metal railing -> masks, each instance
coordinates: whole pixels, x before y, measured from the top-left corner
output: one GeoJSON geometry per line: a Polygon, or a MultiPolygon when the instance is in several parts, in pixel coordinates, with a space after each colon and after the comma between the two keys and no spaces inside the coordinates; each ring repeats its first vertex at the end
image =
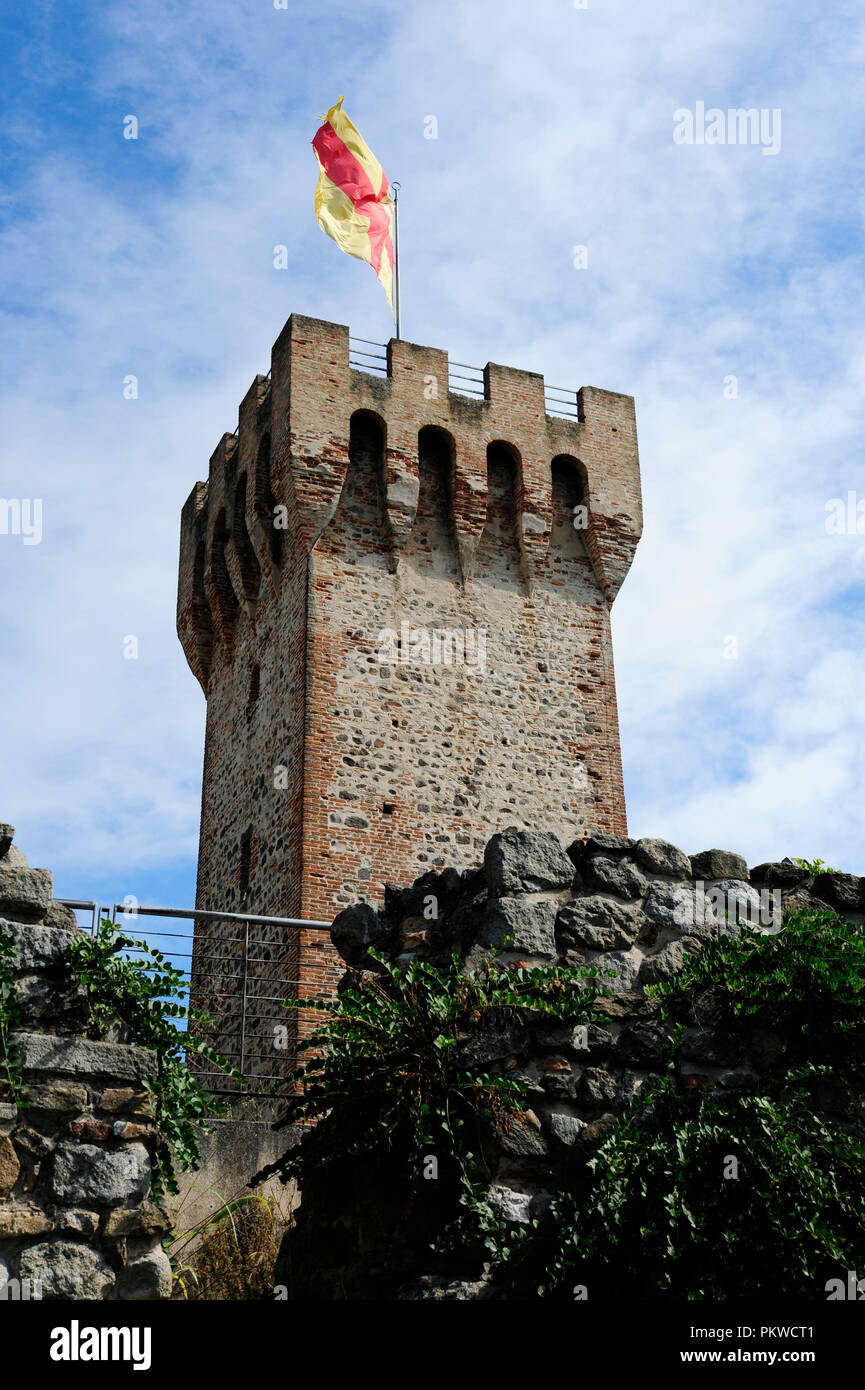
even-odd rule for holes
{"type": "Polygon", "coordinates": [[[550,386],[545,386],[545,410],[547,414],[579,420],[579,407],[577,391],[569,388],[561,388],[550,386]]]}
{"type": "MultiPolygon", "coordinates": [[[[385,379],[388,375],[387,358],[387,344],[374,340],[369,340],[349,334],[349,365],[354,369],[385,379]],[[367,349],[378,349],[374,352],[367,349]]],[[[485,399],[484,373],[482,368],[459,362],[448,362],[448,388],[450,392],[476,399],[485,399]]],[[[547,415],[579,420],[578,394],[575,389],[545,386],[545,411],[547,415]]],[[[269,390],[271,373],[269,369],[266,378],[269,390]]],[[[235,438],[239,431],[239,426],[232,433],[235,438]]]]}
{"type": "Polygon", "coordinates": [[[363,371],[376,376],[387,377],[387,345],[373,340],[369,340],[349,335],[349,365],[356,370],[363,371]],[[383,351],[375,353],[368,352],[363,349],[374,347],[383,351]]]}
{"type": "MultiPolygon", "coordinates": [[[[481,399],[485,397],[484,373],[482,368],[459,362],[449,363],[449,391],[475,398],[481,399]]],[[[579,420],[578,392],[574,389],[551,386],[545,386],[545,412],[549,415],[579,420]]]]}
{"type": "Polygon", "coordinates": [[[75,910],[90,911],[91,917],[90,934],[95,936],[99,926],[101,909],[98,903],[94,901],[90,901],[63,899],[55,899],[62,905],[75,910]]]}
{"type": "MultiPolygon", "coordinates": [[[[288,967],[298,959],[298,931],[330,932],[331,923],[323,920],[152,906],[131,906],[127,903],[113,903],[109,919],[118,932],[133,932],[136,918],[159,918],[215,924],[213,932],[140,929],[146,944],[157,947],[190,984],[190,1002],[215,1018],[215,1030],[206,1039],[245,1076],[243,1087],[218,1070],[206,1070],[195,1063],[195,1074],[215,1096],[269,1097],[270,1090],[254,1089],[256,1083],[270,1083],[280,1078],[279,1054],[274,1045],[274,1025],[286,1016],[281,1007],[288,994],[310,988],[312,981],[296,978],[288,967]],[[238,929],[233,933],[220,930],[232,925],[238,929]]],[[[109,917],[109,909],[93,901],[58,899],[66,906],[91,913],[90,933],[95,935],[102,917],[109,917]]],[[[300,997],[318,998],[325,983],[337,983],[343,968],[334,961],[331,980],[318,982],[319,994],[300,997]]],[[[131,947],[127,953],[141,952],[141,948],[131,947]]]]}
{"type": "Polygon", "coordinates": [[[485,390],[483,369],[459,362],[448,363],[448,388],[450,392],[481,399],[485,398],[485,390]],[[462,371],[453,370],[461,367],[462,371]]]}

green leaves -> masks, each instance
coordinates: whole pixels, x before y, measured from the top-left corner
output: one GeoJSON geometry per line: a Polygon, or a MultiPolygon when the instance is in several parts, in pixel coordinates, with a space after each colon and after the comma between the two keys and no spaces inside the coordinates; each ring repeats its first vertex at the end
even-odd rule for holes
{"type": "Polygon", "coordinates": [[[174,1162],[188,1170],[199,1166],[199,1136],[208,1129],[204,1115],[219,1113],[210,1096],[197,1082],[187,1063],[187,1054],[195,1052],[230,1077],[242,1082],[242,1076],[230,1063],[193,1033],[176,1028],[170,1019],[195,1023],[210,1023],[206,1015],[187,1006],[188,986],[183,975],[161,952],[144,942],[118,933],[111,922],[104,918],[95,937],[80,935],[73,940],[68,957],[70,974],[87,987],[91,1008],[91,1022],[97,1031],[105,1032],[119,1020],[128,1026],[131,1042],[154,1050],[157,1061],[157,1076],[146,1084],[159,1140],[153,1159],[152,1195],[158,1201],[178,1191],[174,1162]],[[135,952],[131,959],[122,953],[135,952]]]}
{"type": "Polygon", "coordinates": [[[825,873],[836,873],[840,871],[825,864],[823,860],[819,858],[810,861],[804,858],[796,857],[795,862],[798,866],[806,870],[811,876],[815,876],[825,873]]]}
{"type": "Polygon", "coordinates": [[[0,1061],[12,1100],[21,1110],[30,1106],[23,1080],[20,1059],[20,1050],[13,1031],[20,1018],[20,1011],[11,962],[16,958],[17,949],[13,938],[5,933],[0,931],[0,1061]]]}
{"type": "MultiPolygon", "coordinates": [[[[865,1268],[865,1148],[861,1099],[865,1085],[865,938],[861,928],[828,911],[807,910],[788,916],[781,934],[717,938],[688,959],[676,980],[649,990],[674,1014],[708,1001],[717,1025],[756,1039],[776,1038],[781,1045],[764,1062],[755,1092],[681,1092],[674,1072],[648,1083],[589,1164],[590,1177],[554,1199],[539,1239],[502,1273],[516,1290],[565,1299],[576,1281],[588,1283],[596,1296],[647,1298],[668,1295],[680,1298],[825,1298],[824,1280],[842,1269],[865,1268]],[[730,1156],[736,1158],[735,1176],[726,1172],[730,1156]]],[[[680,1040],[685,1025],[677,1025],[673,1045],[680,1040]]]]}
{"type": "MultiPolygon", "coordinates": [[[[516,1077],[491,1068],[488,1061],[471,1061],[471,1041],[538,1015],[576,1024],[590,1021],[598,990],[592,971],[547,967],[506,969],[492,955],[480,969],[468,977],[456,955],[445,968],[414,960],[404,971],[374,952],[375,971],[357,972],[334,1000],[317,1001],[324,1020],[302,1049],[312,1054],[287,1080],[296,1093],[289,1096],[283,1124],[307,1123],[333,1114],[326,1150],[300,1145],[270,1170],[302,1180],[308,1165],[334,1163],[347,1154],[404,1153],[407,1170],[418,1171],[421,1155],[432,1151],[442,1156],[449,1173],[457,1175],[465,1194],[473,1191],[479,1161],[469,1154],[467,1144],[483,1145],[484,1136],[521,1113],[527,1085],[516,1077]]],[[[286,1007],[308,1009],[310,1001],[293,998],[286,1007]]]]}

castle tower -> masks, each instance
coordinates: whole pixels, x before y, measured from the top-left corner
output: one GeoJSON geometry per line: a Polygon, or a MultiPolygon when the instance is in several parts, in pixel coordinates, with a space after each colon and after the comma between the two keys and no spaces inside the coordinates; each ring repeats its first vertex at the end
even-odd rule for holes
{"type": "MultiPolygon", "coordinates": [[[[210,461],[209,480],[196,485],[183,509],[177,627],[188,661],[208,698],[197,904],[203,908],[328,920],[357,898],[379,902],[387,879],[404,884],[431,867],[477,864],[489,834],[512,824],[552,830],[566,843],[593,828],[626,832],[609,610],[631,563],[641,528],[641,498],[633,400],[588,386],[576,394],[572,419],[549,415],[542,376],[489,363],[483,371],[482,399],[450,390],[447,353],[396,339],[388,343],[386,378],[350,366],[348,328],[292,314],[273,349],[270,377],[257,376],[240,407],[238,430],[223,437],[210,461]]],[[[302,932],[284,959],[312,993],[340,973],[324,934],[302,932]]],[[[219,934],[208,926],[208,954],[219,934]]]]}

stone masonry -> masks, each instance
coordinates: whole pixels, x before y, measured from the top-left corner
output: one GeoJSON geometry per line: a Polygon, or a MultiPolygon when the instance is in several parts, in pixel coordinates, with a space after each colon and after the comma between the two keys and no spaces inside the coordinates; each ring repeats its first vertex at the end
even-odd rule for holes
{"type": "MultiPolygon", "coordinates": [[[[333,923],[333,941],[352,970],[377,970],[370,948],[405,968],[415,959],[442,964],[455,952],[470,973],[495,946],[501,962],[589,966],[612,974],[601,981],[614,995],[597,1001],[598,1022],[583,1029],[552,1025],[543,1015],[525,1016],[464,1039],[467,1060],[527,1081],[525,1118],[484,1148],[490,1196],[507,1223],[520,1226],[542,1215],[552,1195],[568,1188],[576,1168],[583,1167],[644,1083],[665,1070],[673,1026],[644,987],[670,979],[682,968],[683,958],[718,933],[777,932],[785,911],[806,907],[839,912],[848,922],[865,923],[865,878],[837,872],[814,876],[789,861],[749,868],[741,855],[713,849],[691,856],[665,841],[594,832],[565,851],[554,835],[511,828],[490,838],[480,867],[429,872],[407,888],[389,887],[381,910],[362,903],[343,910],[333,923]]],[[[500,1296],[485,1276],[431,1273],[430,1241],[437,1230],[422,1227],[424,1203],[411,1205],[403,1179],[364,1158],[334,1178],[326,1167],[306,1181],[297,1226],[285,1236],[275,1278],[292,1286],[293,1297],[481,1299],[500,1296]]],[[[747,1090],[784,1055],[785,1042],[762,1023],[733,1032],[719,1027],[710,990],[688,1001],[684,1033],[676,1048],[676,1072],[680,1088],[716,1087],[729,1092],[747,1090]]],[[[305,1142],[328,1146],[329,1126],[340,1127],[338,1107],[305,1142]]],[[[826,1103],[848,1120],[844,1098],[831,1094],[826,1103]]],[[[862,1105],[852,1106],[853,1123],[862,1124],[862,1105]]]]}
{"type": "MultiPolygon", "coordinates": [[[[269,377],[257,376],[241,405],[237,432],[224,436],[183,509],[177,627],[188,661],[208,698],[197,902],[203,908],[329,920],[348,902],[381,902],[388,878],[476,862],[489,835],[504,822],[544,829],[568,840],[595,827],[616,835],[626,832],[609,610],[630,565],[642,525],[633,399],[587,386],[578,393],[578,420],[547,415],[542,376],[488,363],[481,400],[450,391],[447,353],[399,340],[389,342],[385,379],[351,368],[347,327],[293,315],[274,346],[269,377]]],[[[316,993],[336,983],[339,965],[325,936],[303,930],[293,945],[276,942],[261,950],[261,961],[285,983],[284,992],[316,993]]],[[[222,1014],[225,1046],[237,1019],[218,995],[236,991],[237,933],[210,924],[201,931],[193,968],[199,997],[222,1014]]],[[[270,1020],[258,1024],[265,1047],[270,1020]]]]}
{"type": "Polygon", "coordinates": [[[12,966],[20,1016],[15,1029],[28,1105],[17,1105],[6,1078],[6,1056],[0,1057],[0,1298],[140,1300],[171,1297],[171,1267],[161,1243],[170,1223],[148,1196],[151,1176],[150,1154],[155,1138],[143,1082],[156,1071],[155,1054],[142,1048],[89,1035],[87,990],[69,977],[63,961],[78,929],[73,912],[52,899],[52,873],[29,867],[23,854],[12,843],[13,827],[0,824],[0,933],[17,947],[12,966]]]}

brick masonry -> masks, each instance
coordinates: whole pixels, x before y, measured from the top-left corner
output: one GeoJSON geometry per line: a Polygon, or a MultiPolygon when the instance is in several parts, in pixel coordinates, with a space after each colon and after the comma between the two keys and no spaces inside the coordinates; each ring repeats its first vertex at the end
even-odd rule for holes
{"type": "MultiPolygon", "coordinates": [[[[579,420],[547,415],[542,376],[488,363],[483,400],[450,392],[447,353],[396,339],[388,345],[386,379],[349,366],[349,333],[343,326],[292,315],[274,346],[270,377],[257,376],[241,405],[237,434],[224,436],[183,509],[178,602],[178,636],[208,700],[197,899],[201,907],[328,920],[356,899],[381,902],[385,883],[438,867],[476,863],[490,834],[504,823],[550,830],[566,842],[596,829],[626,832],[609,610],[630,565],[641,529],[640,482],[633,399],[587,386],[578,393],[579,420]],[[571,524],[580,503],[589,509],[585,530],[571,524]]],[[[304,932],[298,941],[260,946],[261,971],[299,982],[301,994],[331,987],[340,973],[325,934],[304,932]]],[[[209,925],[196,948],[194,968],[201,998],[221,1012],[237,978],[237,933],[209,925]]],[[[257,1023],[264,1044],[271,1023],[257,1023]]]]}

